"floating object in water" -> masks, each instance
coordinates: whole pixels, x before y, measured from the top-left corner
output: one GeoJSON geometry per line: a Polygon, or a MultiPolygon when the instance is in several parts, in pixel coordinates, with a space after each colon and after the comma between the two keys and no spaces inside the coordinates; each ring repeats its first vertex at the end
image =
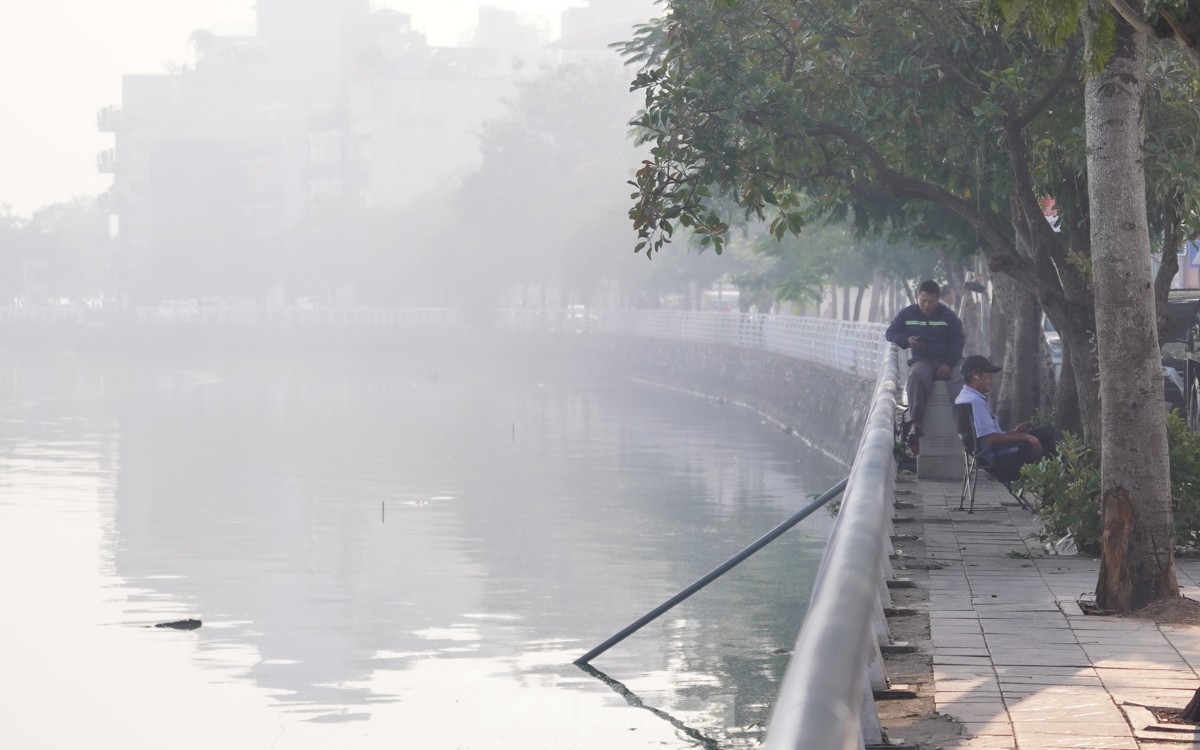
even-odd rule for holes
{"type": "Polygon", "coordinates": [[[190,630],[199,629],[202,625],[201,619],[184,619],[175,621],[160,623],[153,625],[154,628],[167,628],[181,630],[190,630]]]}

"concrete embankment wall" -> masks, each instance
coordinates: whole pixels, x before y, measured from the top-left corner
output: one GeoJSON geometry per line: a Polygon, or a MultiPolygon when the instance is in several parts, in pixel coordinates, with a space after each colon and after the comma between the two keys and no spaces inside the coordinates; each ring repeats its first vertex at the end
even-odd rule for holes
{"type": "Polygon", "coordinates": [[[344,356],[441,361],[443,367],[473,368],[476,360],[526,371],[531,376],[628,378],[739,403],[760,412],[817,449],[848,466],[852,460],[871,404],[876,375],[865,378],[781,355],[745,348],[612,334],[478,329],[362,328],[333,326],[308,328],[220,328],[173,326],[62,325],[0,328],[0,351],[48,350],[96,354],[178,356],[201,362],[217,357],[276,356],[344,356]]]}
{"type": "Polygon", "coordinates": [[[615,348],[625,376],[671,387],[681,388],[743,404],[762,413],[816,448],[848,466],[852,461],[871,406],[875,382],[833,369],[766,352],[723,346],[621,336],[620,344],[615,348]]]}

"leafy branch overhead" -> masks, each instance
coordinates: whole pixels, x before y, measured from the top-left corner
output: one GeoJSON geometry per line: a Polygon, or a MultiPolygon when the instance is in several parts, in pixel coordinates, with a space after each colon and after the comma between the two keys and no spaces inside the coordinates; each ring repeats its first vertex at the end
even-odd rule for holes
{"type": "MultiPolygon", "coordinates": [[[[770,218],[775,236],[799,232],[815,215],[862,214],[878,224],[903,201],[924,200],[952,209],[980,236],[994,244],[1011,244],[1004,205],[1014,185],[1008,171],[993,168],[1007,139],[1039,119],[1047,137],[1060,113],[1049,108],[1074,76],[1075,47],[1047,51],[1036,41],[980,28],[973,3],[861,2],[853,10],[831,0],[799,5],[779,0],[714,5],[703,0],[674,0],[666,17],[641,32],[623,48],[628,59],[642,65],[632,85],[645,94],[645,109],[632,124],[652,154],[635,176],[631,216],[640,238],[639,248],[652,255],[669,242],[676,227],[685,227],[719,250],[729,226],[713,208],[715,197],[732,198],[748,218],[770,218]]],[[[1035,139],[1082,153],[1080,140],[1035,139]]]]}
{"type": "MultiPolygon", "coordinates": [[[[931,206],[957,217],[957,235],[995,257],[1002,268],[1020,275],[1032,247],[1046,247],[1047,261],[1070,274],[1070,233],[1055,234],[1041,218],[1044,198],[1053,198],[1064,231],[1084,226],[1084,149],[1079,82],[1083,76],[1076,17],[1081,0],[1050,0],[1046,3],[890,0],[787,2],[783,0],[719,3],[708,0],[672,0],[664,17],[640,29],[622,48],[627,60],[639,66],[631,87],[644,95],[644,108],[631,125],[651,151],[634,176],[629,215],[638,234],[636,250],[654,256],[683,228],[720,253],[734,217],[719,209],[722,202],[736,204],[745,219],[769,219],[774,236],[796,233],[817,217],[852,216],[861,231],[903,225],[931,206]],[[1022,31],[1022,13],[1045,24],[1037,35],[1022,31]]],[[[1156,63],[1166,72],[1150,104],[1157,122],[1147,162],[1151,203],[1184,202],[1168,219],[1196,226],[1194,200],[1197,105],[1194,74],[1166,56],[1156,63]]],[[[1058,273],[1049,265],[1026,268],[1027,287],[1058,273]]],[[[1151,217],[1157,233],[1164,223],[1151,217]]]]}

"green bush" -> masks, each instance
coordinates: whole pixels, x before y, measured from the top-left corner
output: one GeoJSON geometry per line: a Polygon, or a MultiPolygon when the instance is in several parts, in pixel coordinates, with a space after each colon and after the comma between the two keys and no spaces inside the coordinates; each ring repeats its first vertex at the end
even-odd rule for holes
{"type": "Polygon", "coordinates": [[[1167,424],[1171,472],[1172,504],[1176,547],[1193,548],[1200,547],[1200,434],[1189,431],[1184,420],[1175,410],[1168,415],[1167,424]]]}
{"type": "Polygon", "coordinates": [[[1058,456],[1022,467],[1021,476],[1014,485],[1015,490],[1030,492],[1041,500],[1038,514],[1043,522],[1038,536],[1041,542],[1056,542],[1069,534],[1079,550],[1093,554],[1099,554],[1102,529],[1099,497],[1100,487],[1099,471],[1091,451],[1078,436],[1067,432],[1058,444],[1058,456]]]}
{"type": "MultiPolygon", "coordinates": [[[[1099,554],[1102,531],[1099,470],[1091,452],[1078,436],[1068,433],[1058,445],[1059,456],[1022,467],[1021,477],[1014,485],[1014,489],[1032,493],[1042,500],[1039,514],[1043,526],[1037,537],[1044,542],[1054,542],[1069,534],[1079,550],[1093,554],[1099,554]]],[[[1175,541],[1177,548],[1200,549],[1200,433],[1190,432],[1181,416],[1173,410],[1167,417],[1175,541]]]]}

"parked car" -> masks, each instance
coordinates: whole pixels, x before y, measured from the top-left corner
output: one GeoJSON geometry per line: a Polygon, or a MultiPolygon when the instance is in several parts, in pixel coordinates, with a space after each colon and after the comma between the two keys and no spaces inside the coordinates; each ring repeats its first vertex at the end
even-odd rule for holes
{"type": "Polygon", "coordinates": [[[1191,431],[1200,431],[1200,289],[1179,289],[1168,292],[1168,313],[1169,321],[1164,331],[1160,332],[1160,339],[1165,342],[1162,347],[1162,359],[1165,405],[1167,409],[1176,408],[1186,419],[1191,431]]]}

